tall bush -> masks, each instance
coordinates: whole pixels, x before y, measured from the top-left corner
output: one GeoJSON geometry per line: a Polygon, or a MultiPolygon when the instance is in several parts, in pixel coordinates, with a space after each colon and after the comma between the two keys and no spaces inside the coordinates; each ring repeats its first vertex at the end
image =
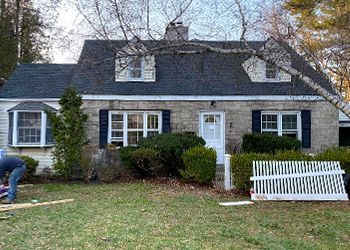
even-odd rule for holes
{"type": "Polygon", "coordinates": [[[53,136],[55,141],[55,146],[53,150],[53,165],[59,175],[63,176],[65,178],[72,177],[80,172],[79,166],[83,147],[86,143],[85,123],[89,117],[81,110],[82,103],[82,97],[78,95],[72,86],[65,89],[64,94],[60,100],[59,103],[61,107],[58,114],[51,112],[47,112],[51,123],[53,136]]]}
{"type": "Polygon", "coordinates": [[[344,169],[347,174],[350,174],[350,149],[348,148],[342,147],[340,148],[331,148],[326,150],[319,154],[315,156],[315,160],[324,161],[339,161],[342,168],[343,169],[344,169]]]}
{"type": "Polygon", "coordinates": [[[182,157],[184,164],[184,169],[180,171],[182,178],[187,181],[194,181],[200,183],[208,183],[212,181],[215,176],[216,168],[216,160],[217,156],[215,150],[211,148],[207,148],[203,146],[197,146],[186,151],[185,151],[182,157]]]}
{"type": "Polygon", "coordinates": [[[285,136],[278,136],[270,134],[262,134],[254,133],[252,134],[245,134],[243,137],[243,152],[266,153],[270,153],[274,154],[278,151],[285,150],[301,150],[301,141],[297,140],[297,139],[285,136]]]}
{"type": "Polygon", "coordinates": [[[149,148],[155,150],[160,153],[162,160],[164,168],[164,174],[168,176],[179,176],[179,169],[183,169],[184,164],[181,157],[185,150],[200,145],[204,146],[205,142],[203,138],[194,135],[188,134],[160,134],[150,137],[146,138],[139,143],[139,148],[149,148]]]}

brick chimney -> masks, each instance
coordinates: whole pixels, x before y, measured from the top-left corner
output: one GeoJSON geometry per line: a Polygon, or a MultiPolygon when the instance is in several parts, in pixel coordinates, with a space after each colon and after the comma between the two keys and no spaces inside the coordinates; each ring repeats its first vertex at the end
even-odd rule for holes
{"type": "Polygon", "coordinates": [[[183,23],[179,21],[180,22],[172,22],[167,26],[165,35],[165,39],[172,41],[175,41],[188,40],[188,28],[187,26],[183,26],[183,23]]]}

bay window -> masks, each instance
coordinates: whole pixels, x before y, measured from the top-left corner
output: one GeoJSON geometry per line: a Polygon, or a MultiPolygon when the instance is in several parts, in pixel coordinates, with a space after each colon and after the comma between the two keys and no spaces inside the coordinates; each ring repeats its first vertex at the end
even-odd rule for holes
{"type": "Polygon", "coordinates": [[[150,136],[161,133],[161,112],[153,111],[109,111],[109,119],[108,126],[109,130],[108,135],[108,142],[117,146],[121,146],[136,145],[142,138],[150,136]]]}
{"type": "Polygon", "coordinates": [[[19,110],[9,111],[9,125],[8,138],[10,146],[19,147],[37,147],[52,146],[54,142],[50,124],[47,117],[46,113],[43,111],[30,111],[26,110],[22,111],[19,110]]]}

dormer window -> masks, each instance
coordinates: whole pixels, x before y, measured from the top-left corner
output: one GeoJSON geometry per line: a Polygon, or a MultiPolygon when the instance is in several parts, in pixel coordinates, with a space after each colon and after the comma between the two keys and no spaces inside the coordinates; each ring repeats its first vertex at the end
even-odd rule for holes
{"type": "Polygon", "coordinates": [[[155,59],[153,55],[148,55],[144,57],[137,56],[133,56],[116,58],[115,71],[115,81],[118,82],[139,81],[148,82],[155,82],[155,59]]]}
{"type": "Polygon", "coordinates": [[[268,79],[275,80],[277,77],[277,68],[275,64],[269,63],[267,61],[266,65],[266,69],[265,73],[266,79],[270,80],[268,79]]]}
{"type": "Polygon", "coordinates": [[[128,61],[128,66],[127,64],[128,70],[128,80],[132,81],[135,80],[140,80],[142,81],[144,77],[144,58],[142,57],[130,57],[128,61]]]}
{"type": "Polygon", "coordinates": [[[146,47],[142,44],[138,38],[134,38],[127,45],[122,48],[117,52],[115,60],[115,82],[130,82],[134,81],[147,82],[155,82],[156,75],[155,62],[155,56],[147,53],[148,51],[146,47]]]}

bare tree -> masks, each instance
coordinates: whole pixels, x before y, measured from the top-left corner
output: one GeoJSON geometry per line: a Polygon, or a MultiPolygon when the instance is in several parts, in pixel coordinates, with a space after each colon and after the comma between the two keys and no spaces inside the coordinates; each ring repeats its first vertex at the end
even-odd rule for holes
{"type": "MultiPolygon", "coordinates": [[[[146,50],[142,49],[138,50],[129,50],[118,54],[119,57],[136,56],[143,56],[151,54],[164,53],[199,53],[214,52],[224,54],[246,54],[272,64],[281,70],[302,81],[319,95],[350,117],[350,110],[343,98],[340,94],[336,95],[331,93],[320,84],[290,65],[285,63],[284,59],[275,52],[276,48],[266,46],[258,50],[250,47],[246,39],[254,26],[259,26],[256,23],[261,21],[262,13],[258,11],[247,13],[251,6],[245,5],[239,0],[207,1],[183,0],[179,1],[171,0],[161,1],[153,0],[131,0],[127,1],[111,0],[80,0],[77,5],[80,12],[83,16],[96,36],[109,41],[113,39],[124,39],[130,41],[135,37],[139,38],[133,41],[133,47],[138,39],[149,39],[156,40],[165,38],[164,33],[160,32],[160,23],[167,23],[171,25],[175,22],[186,18],[190,24],[194,17],[200,18],[200,14],[196,12],[197,5],[207,2],[211,9],[205,11],[205,15],[210,15],[212,10],[214,16],[218,13],[226,17],[231,17],[227,25],[235,24],[236,28],[233,32],[240,31],[240,39],[246,46],[242,48],[228,49],[220,48],[192,40],[181,39],[174,41],[170,41],[166,39],[161,43],[155,43],[154,47],[146,50]],[[237,25],[237,21],[240,21],[240,26],[237,25]],[[253,18],[249,20],[248,16],[253,18]]],[[[280,32],[280,35],[286,35],[297,46],[304,46],[301,39],[300,41],[297,36],[292,36],[294,31],[288,26],[275,22],[281,28],[286,28],[285,33],[280,32]]],[[[215,27],[214,20],[207,20],[209,28],[205,29],[209,34],[213,31],[210,26],[215,27]]],[[[320,64],[325,63],[316,60],[320,64]]]]}

